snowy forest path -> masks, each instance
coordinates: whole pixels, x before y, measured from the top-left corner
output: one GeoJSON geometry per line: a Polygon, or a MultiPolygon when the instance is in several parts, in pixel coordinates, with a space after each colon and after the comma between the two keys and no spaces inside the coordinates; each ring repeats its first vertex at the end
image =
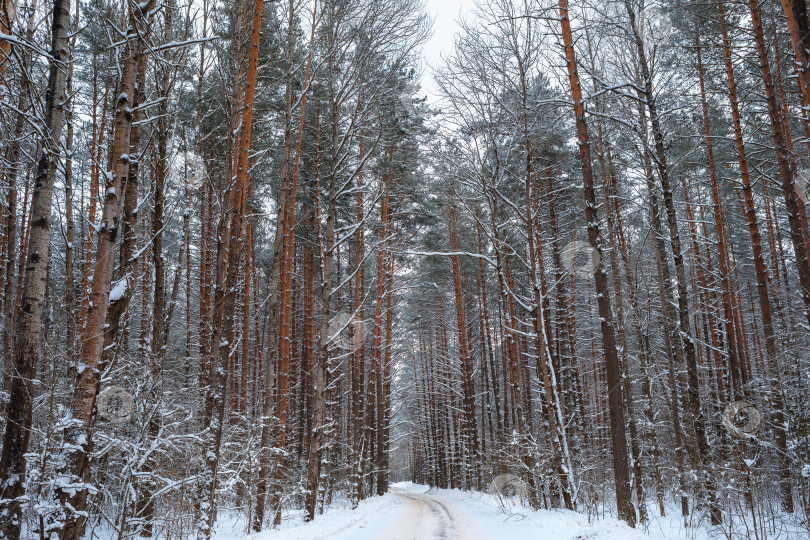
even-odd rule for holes
{"type": "Polygon", "coordinates": [[[633,529],[614,518],[594,520],[588,515],[571,511],[555,509],[533,511],[517,504],[509,504],[486,493],[448,489],[438,489],[410,482],[400,482],[391,486],[386,495],[366,498],[353,510],[348,501],[336,504],[310,522],[302,522],[293,515],[283,521],[281,527],[245,537],[242,523],[234,522],[231,530],[223,526],[213,540],[502,540],[580,540],[584,539],[617,540],[663,540],[682,537],[677,516],[670,520],[657,521],[648,528],[633,529]]]}
{"type": "Polygon", "coordinates": [[[391,492],[406,502],[402,509],[391,523],[391,528],[382,535],[379,540],[395,540],[436,539],[483,540],[487,537],[481,535],[482,527],[476,527],[474,521],[468,514],[451,503],[434,496],[399,488],[392,488],[391,492]]]}

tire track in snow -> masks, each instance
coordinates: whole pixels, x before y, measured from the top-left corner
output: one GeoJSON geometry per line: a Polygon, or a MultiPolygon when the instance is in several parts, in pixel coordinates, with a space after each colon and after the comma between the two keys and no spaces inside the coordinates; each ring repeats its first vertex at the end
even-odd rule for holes
{"type": "Polygon", "coordinates": [[[399,517],[391,525],[391,530],[385,532],[384,540],[420,540],[424,539],[449,540],[484,540],[479,534],[471,532],[470,519],[464,512],[454,507],[449,503],[428,495],[405,490],[393,487],[390,491],[408,503],[399,517]]]}

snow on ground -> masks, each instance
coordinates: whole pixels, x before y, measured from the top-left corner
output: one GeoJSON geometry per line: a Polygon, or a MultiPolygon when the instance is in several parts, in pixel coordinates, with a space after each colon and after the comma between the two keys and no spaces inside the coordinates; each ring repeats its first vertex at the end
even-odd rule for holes
{"type": "Polygon", "coordinates": [[[375,538],[375,534],[384,532],[385,527],[405,503],[392,492],[380,497],[372,497],[361,502],[356,510],[352,511],[349,501],[344,499],[336,500],[323,514],[317,516],[311,523],[303,523],[301,512],[296,512],[294,516],[284,520],[276,530],[268,530],[261,533],[245,536],[244,531],[244,522],[222,524],[218,522],[215,540],[299,540],[375,538]]]}
{"type": "Polygon", "coordinates": [[[302,523],[299,518],[284,520],[278,529],[245,536],[243,524],[226,526],[220,525],[216,540],[406,540],[458,539],[463,540],[633,540],[675,538],[665,534],[668,527],[659,527],[658,531],[648,533],[630,528],[616,519],[606,518],[589,522],[588,516],[576,512],[560,510],[533,510],[513,506],[510,513],[503,511],[492,496],[484,493],[474,493],[457,490],[439,490],[409,483],[397,483],[387,495],[366,499],[353,512],[347,504],[334,503],[325,513],[310,523],[302,523]]]}

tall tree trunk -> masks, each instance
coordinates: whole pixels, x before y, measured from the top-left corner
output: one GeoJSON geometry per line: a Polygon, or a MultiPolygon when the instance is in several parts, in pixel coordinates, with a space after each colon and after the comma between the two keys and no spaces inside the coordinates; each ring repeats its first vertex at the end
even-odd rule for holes
{"type": "MultiPolygon", "coordinates": [[[[65,111],[65,120],[67,124],[66,141],[66,154],[64,180],[65,190],[65,219],[66,223],[64,228],[65,246],[65,285],[63,312],[65,317],[66,331],[66,352],[68,365],[73,365],[76,328],[76,322],[74,270],[75,264],[74,260],[75,226],[73,207],[73,180],[74,124],[74,104],[70,103],[65,111]]],[[[66,83],[66,95],[71,96],[73,92],[73,77],[74,73],[73,64],[75,45],[77,37],[74,33],[70,46],[70,63],[66,83]]],[[[78,27],[78,20],[79,6],[77,1],[76,8],[77,16],[74,20],[72,32],[78,27]]]]}
{"type": "Polygon", "coordinates": [[[43,138],[39,141],[41,153],[37,166],[31,205],[31,225],[26,252],[26,260],[22,284],[21,309],[16,321],[12,372],[8,374],[10,392],[0,465],[0,539],[19,540],[22,525],[21,498],[25,494],[26,459],[32,424],[34,393],[33,381],[36,376],[39,361],[42,315],[49,261],[52,194],[60,153],[66,94],[65,89],[69,55],[68,28],[70,24],[70,0],[55,0],[52,15],[51,45],[50,49],[52,57],[45,97],[45,112],[43,138]]]}
{"type": "MultiPolygon", "coordinates": [[[[468,339],[462,288],[460,261],[459,255],[452,255],[451,260],[457,325],[458,329],[459,356],[461,376],[462,422],[462,430],[461,434],[464,438],[463,442],[466,447],[466,454],[470,461],[465,467],[471,467],[471,473],[474,477],[474,486],[478,485],[480,481],[479,477],[481,461],[478,442],[478,430],[475,412],[475,392],[472,361],[468,339]]],[[[459,253],[459,246],[456,225],[456,210],[451,205],[449,226],[451,248],[453,252],[459,253]]]]}
{"type": "Polygon", "coordinates": [[[569,80],[575,115],[583,182],[583,194],[585,202],[585,214],[591,248],[600,258],[600,263],[596,269],[595,278],[598,308],[601,326],[607,376],[614,475],[618,513],[619,517],[631,526],[635,526],[635,514],[632,503],[625,422],[625,410],[622,394],[620,368],[606,272],[602,256],[602,239],[599,226],[592,168],[589,136],[575,53],[567,0],[559,0],[559,12],[569,80]]]}
{"type": "Polygon", "coordinates": [[[659,179],[661,184],[670,234],[670,244],[675,267],[677,283],[677,303],[680,343],[683,348],[687,371],[687,387],[686,402],[690,426],[695,430],[696,444],[700,461],[698,474],[701,479],[703,494],[708,500],[712,525],[719,525],[722,520],[722,515],[716,500],[716,492],[713,480],[708,471],[711,467],[710,449],[706,433],[705,418],[701,407],[697,355],[689,318],[689,296],[684,259],[678,228],[678,221],[675,207],[664,145],[664,135],[661,127],[652,85],[652,75],[649,68],[643,38],[637,21],[635,12],[629,0],[625,0],[625,4],[634,36],[643,83],[643,90],[651,125],[659,179]]]}
{"type": "Polygon", "coordinates": [[[392,404],[391,388],[392,376],[392,364],[393,298],[394,255],[389,253],[386,275],[386,331],[386,338],[384,347],[382,381],[382,391],[383,397],[380,444],[382,448],[380,452],[381,456],[378,465],[382,472],[378,485],[382,484],[382,492],[388,492],[390,481],[389,475],[390,443],[392,404]]]}
{"type": "MultiPolygon", "coordinates": [[[[329,346],[330,342],[329,325],[331,315],[333,262],[335,247],[335,224],[337,217],[337,176],[330,173],[327,200],[327,212],[326,229],[319,236],[321,267],[320,291],[321,295],[321,318],[314,373],[312,408],[312,426],[310,436],[309,454],[307,458],[307,489],[305,501],[306,520],[314,519],[315,509],[320,482],[322,455],[326,414],[325,388],[329,356],[329,346]]],[[[316,168],[316,187],[315,202],[318,222],[321,223],[320,208],[320,189],[319,176],[316,168]]],[[[316,142],[316,167],[319,159],[320,128],[316,142]]]]}
{"type": "Polygon", "coordinates": [[[235,291],[246,206],[246,198],[249,191],[249,155],[252,144],[252,131],[263,1],[254,1],[248,57],[248,64],[239,120],[239,138],[233,152],[233,160],[229,182],[230,199],[227,210],[220,218],[217,234],[217,249],[212,326],[213,330],[209,367],[212,372],[207,401],[212,404],[205,444],[206,468],[201,488],[201,513],[198,523],[198,537],[211,538],[215,515],[215,501],[226,399],[229,360],[235,352],[235,344],[232,338],[234,319],[235,291]]]}
{"type": "MultiPolygon", "coordinates": [[[[31,105],[31,82],[28,76],[31,60],[31,51],[27,48],[22,51],[22,61],[20,79],[20,93],[17,100],[19,110],[16,116],[12,138],[5,151],[5,158],[8,164],[3,180],[6,187],[6,194],[3,236],[3,248],[4,256],[2,274],[2,301],[3,325],[2,336],[3,346],[4,390],[11,395],[11,374],[14,370],[14,357],[15,315],[17,311],[17,282],[15,270],[17,246],[18,180],[21,167],[20,155],[27,110],[31,105]]],[[[31,7],[27,23],[27,39],[31,39],[35,30],[36,2],[31,7]]]]}
{"type": "Polygon", "coordinates": [[[529,278],[533,296],[533,303],[531,315],[535,337],[535,349],[538,376],[542,382],[545,400],[544,404],[548,423],[554,469],[566,509],[574,510],[571,489],[573,474],[568,447],[563,404],[558,379],[559,370],[555,363],[551,348],[552,333],[548,305],[548,288],[546,282],[541,239],[533,216],[539,212],[539,199],[537,193],[536,176],[532,163],[532,142],[526,138],[526,176],[524,182],[528,253],[530,274],[529,278]]]}
{"type": "MultiPolygon", "coordinates": [[[[109,88],[105,87],[102,101],[101,122],[99,126],[97,111],[98,97],[98,75],[99,69],[96,65],[98,57],[94,57],[93,96],[92,144],[91,151],[92,158],[91,162],[90,183],[89,189],[90,193],[88,208],[88,222],[95,225],[99,191],[99,181],[101,173],[101,163],[108,161],[101,155],[106,148],[104,141],[107,130],[107,113],[109,88]]],[[[94,244],[93,237],[94,227],[88,226],[85,241],[84,257],[82,263],[82,275],[80,292],[82,293],[82,300],[78,322],[78,326],[83,334],[85,329],[90,303],[90,296],[92,276],[92,256],[94,244]]],[[[86,336],[82,335],[82,340],[86,336]]]]}
{"type": "Polygon", "coordinates": [[[787,27],[793,51],[795,56],[794,63],[794,70],[798,78],[797,84],[801,98],[801,108],[802,120],[807,130],[810,119],[810,51],[808,47],[810,43],[810,29],[804,0],[781,0],[781,5],[786,18],[787,27]]]}
{"type": "Polygon", "coordinates": [[[723,325],[727,355],[728,368],[731,375],[727,385],[733,387],[735,397],[740,398],[742,394],[742,380],[737,349],[737,339],[734,327],[729,269],[729,256],[726,237],[725,222],[721,205],[719,181],[717,175],[706,94],[699,31],[695,31],[695,46],[701,98],[701,105],[712,194],[712,205],[717,243],[718,267],[721,282],[724,320],[723,325]]]}
{"type": "MultiPolygon", "coordinates": [[[[158,85],[158,94],[162,100],[158,106],[157,134],[157,153],[154,170],[154,203],[151,224],[151,254],[153,283],[152,298],[152,307],[151,349],[146,359],[150,379],[147,389],[147,401],[153,408],[149,415],[146,444],[151,447],[158,437],[162,422],[160,405],[163,401],[162,384],[167,331],[166,324],[166,277],[163,242],[165,195],[169,168],[169,100],[172,60],[170,50],[165,50],[163,56],[164,63],[158,85]]],[[[155,458],[150,456],[143,463],[141,473],[143,474],[135,506],[136,515],[142,522],[141,537],[152,537],[156,507],[155,500],[157,486],[152,474],[156,465],[155,458]]],[[[175,1],[169,0],[164,11],[164,28],[163,43],[172,42],[173,12],[175,8],[175,1]]],[[[137,126],[132,126],[132,155],[140,155],[138,147],[139,137],[137,126]]],[[[131,255],[126,253],[122,244],[122,267],[125,273],[131,255]]],[[[137,185],[137,162],[131,165],[128,183],[134,179],[137,185]]],[[[126,197],[135,197],[137,192],[127,186],[126,197]]],[[[145,58],[141,56],[138,70],[145,70],[145,58]]],[[[183,248],[176,275],[181,276],[183,248]]],[[[132,203],[127,199],[124,203],[126,209],[132,203]]],[[[139,74],[139,80],[144,80],[143,74],[139,74]]],[[[125,221],[131,219],[127,214],[125,221]]]]}
{"type": "MultiPolygon", "coordinates": [[[[0,34],[7,36],[12,36],[12,27],[15,21],[16,12],[16,8],[14,0],[0,0],[0,34]]],[[[0,102],[5,99],[7,85],[6,80],[6,74],[11,54],[11,40],[7,39],[0,39],[0,102]]]]}
{"type": "MultiPolygon", "coordinates": [[[[354,347],[351,353],[351,383],[350,402],[352,423],[351,432],[351,444],[352,454],[350,468],[350,481],[352,485],[351,499],[353,508],[364,498],[363,481],[363,463],[364,451],[367,447],[368,441],[366,427],[371,418],[369,412],[363,408],[364,400],[363,389],[365,364],[364,359],[365,351],[362,343],[353,343],[354,347]]],[[[364,293],[364,280],[365,274],[363,266],[364,251],[363,198],[363,167],[357,173],[356,218],[358,225],[355,235],[355,262],[356,274],[353,281],[354,309],[352,320],[363,318],[362,300],[364,293]]],[[[364,158],[364,141],[361,131],[359,147],[359,156],[361,163],[364,158]]]]}
{"type": "MultiPolygon", "coordinates": [[[[125,333],[126,321],[121,322],[128,310],[135,283],[135,276],[130,276],[130,272],[135,266],[136,261],[132,260],[137,244],[139,180],[140,170],[140,122],[144,114],[136,108],[145,101],[143,89],[136,85],[133,101],[132,127],[130,132],[129,167],[127,176],[122,187],[123,191],[121,237],[121,246],[119,250],[119,258],[120,262],[117,275],[118,281],[116,285],[121,292],[111,299],[104,327],[104,346],[102,355],[103,363],[108,364],[125,344],[116,344],[118,340],[125,343],[125,333]]],[[[137,59],[136,78],[140,81],[145,80],[146,72],[146,55],[140,54],[137,59]]]]}
{"type": "Polygon", "coordinates": [[[111,159],[113,169],[106,186],[102,219],[98,232],[95,264],[85,331],[85,341],[82,353],[83,369],[79,371],[74,390],[72,409],[74,422],[65,432],[65,445],[63,450],[62,473],[69,479],[55,490],[66,513],[61,537],[66,540],[78,540],[83,534],[87,517],[86,510],[89,491],[90,459],[93,448],[93,431],[96,419],[96,400],[103,368],[102,361],[105,322],[108,313],[115,249],[119,231],[123,187],[129,173],[133,108],[136,87],[144,82],[138,79],[137,65],[143,48],[142,40],[149,27],[145,17],[155,4],[153,0],[130,11],[129,23],[130,28],[121,66],[120,92],[116,100],[114,138],[111,159]],[[77,489],[74,482],[79,482],[84,487],[77,489]]]}
{"type": "MultiPolygon", "coordinates": [[[[492,387],[492,395],[487,391],[487,396],[495,403],[495,434],[490,433],[491,441],[500,440],[503,431],[501,409],[501,400],[499,383],[495,357],[496,353],[492,343],[489,314],[487,302],[487,293],[485,263],[483,258],[478,257],[478,278],[480,303],[481,335],[482,348],[481,367],[482,371],[488,371],[492,387]]],[[[483,245],[480,218],[476,210],[477,255],[483,255],[483,245]]],[[[492,431],[492,423],[490,419],[490,431],[492,431]]]]}
{"type": "MultiPolygon", "coordinates": [[[[281,183],[278,204],[279,211],[275,232],[273,258],[270,279],[270,297],[268,302],[269,318],[267,342],[268,353],[265,364],[262,427],[260,438],[259,472],[257,482],[256,507],[254,513],[253,531],[260,532],[263,526],[268,495],[271,484],[271,475],[275,476],[274,469],[271,463],[271,447],[277,427],[272,420],[273,411],[279,412],[273,390],[277,357],[273,353],[278,354],[279,318],[280,311],[279,302],[281,295],[280,283],[282,262],[284,257],[284,247],[287,200],[289,193],[288,185],[290,181],[290,161],[292,153],[293,136],[294,40],[294,1],[290,0],[289,5],[286,51],[287,70],[285,76],[285,124],[280,175],[281,183]]],[[[274,488],[270,505],[275,509],[277,493],[274,488]]]]}
{"type": "Polygon", "coordinates": [[[373,458],[374,464],[373,470],[377,470],[376,481],[377,495],[383,495],[387,490],[387,483],[388,471],[382,469],[381,465],[383,461],[384,445],[383,437],[385,410],[383,380],[384,362],[383,337],[383,322],[387,266],[386,251],[388,247],[389,208],[391,181],[391,170],[393,158],[393,147],[386,152],[387,169],[383,175],[384,192],[380,215],[380,223],[381,227],[378,247],[377,268],[377,284],[375,304],[374,325],[372,339],[372,364],[376,372],[375,403],[376,409],[375,413],[376,421],[373,425],[376,449],[376,454],[373,458]]]}
{"type": "MultiPolygon", "coordinates": [[[[298,132],[293,171],[288,183],[282,188],[287,190],[284,211],[280,213],[280,232],[282,240],[281,250],[279,322],[279,346],[278,351],[280,384],[279,393],[279,423],[277,444],[279,451],[276,466],[274,491],[272,505],[274,513],[274,525],[280,524],[281,514],[281,482],[286,460],[285,454],[287,423],[287,405],[290,364],[292,357],[292,331],[291,327],[292,305],[292,282],[294,251],[294,220],[299,172],[307,98],[309,87],[317,8],[317,2],[314,6],[310,42],[310,50],[307,61],[300,104],[298,132]]],[[[290,16],[292,21],[293,0],[290,1],[290,16]]]]}
{"type": "MultiPolygon", "coordinates": [[[[806,317],[810,324],[810,263],[807,256],[806,241],[801,221],[798,195],[794,185],[795,160],[788,135],[783,131],[784,125],[782,119],[785,112],[776,99],[773,80],[770,69],[759,4],[756,0],[750,0],[749,4],[760,69],[765,91],[781,183],[794,251],[806,317]]],[[[766,345],[767,365],[770,388],[769,400],[772,408],[772,422],[779,463],[781,508],[784,512],[792,513],[794,508],[790,467],[790,458],[787,446],[787,423],[784,400],[780,380],[780,370],[770,309],[766,315],[763,308],[762,322],[766,345]]],[[[767,288],[763,292],[767,297],[767,288]]]]}

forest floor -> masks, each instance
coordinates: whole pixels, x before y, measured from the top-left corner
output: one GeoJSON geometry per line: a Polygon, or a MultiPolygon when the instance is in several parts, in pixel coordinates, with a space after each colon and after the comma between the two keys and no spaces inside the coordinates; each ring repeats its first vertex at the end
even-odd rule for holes
{"type": "Polygon", "coordinates": [[[289,516],[278,529],[248,536],[237,532],[242,526],[234,526],[230,531],[221,522],[216,540],[441,540],[524,540],[626,540],[657,539],[684,537],[681,531],[667,521],[658,524],[646,531],[631,529],[616,519],[608,518],[594,520],[582,513],[560,510],[545,510],[533,511],[520,507],[502,508],[490,494],[451,490],[440,490],[409,483],[393,484],[390,492],[381,497],[373,497],[364,501],[353,511],[347,506],[335,503],[325,513],[309,523],[303,523],[299,517],[289,516]]]}

